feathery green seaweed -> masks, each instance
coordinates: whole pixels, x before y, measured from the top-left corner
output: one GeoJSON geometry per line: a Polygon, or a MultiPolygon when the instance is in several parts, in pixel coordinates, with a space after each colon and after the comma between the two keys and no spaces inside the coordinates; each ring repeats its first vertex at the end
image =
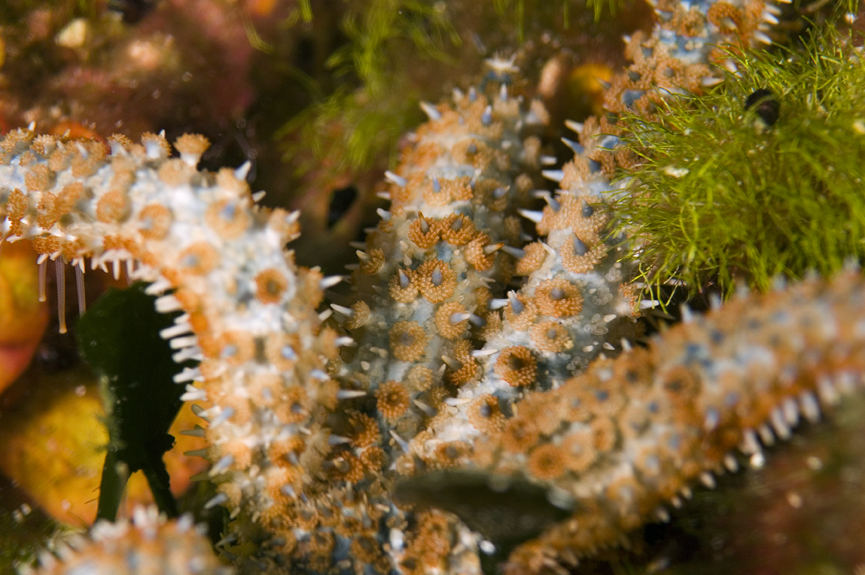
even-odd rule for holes
{"type": "Polygon", "coordinates": [[[720,88],[704,96],[673,96],[660,103],[655,115],[648,119],[637,114],[620,117],[628,136],[624,143],[644,159],[642,165],[628,174],[633,182],[614,207],[634,239],[635,252],[651,285],[656,288],[673,277],[697,289],[716,283],[726,294],[741,280],[758,289],[768,288],[775,277],[797,278],[812,269],[829,276],[852,257],[862,260],[865,250],[865,63],[850,34],[828,27],[807,33],[798,49],[786,48],[772,52],[731,53],[739,72],[727,74],[720,88]],[[781,109],[776,122],[761,120],[759,103],[745,110],[746,99],[757,90],[768,90],[781,109]]]}
{"type": "Polygon", "coordinates": [[[461,40],[442,6],[420,0],[371,0],[359,10],[348,12],[340,27],[348,40],[328,57],[327,66],[340,85],[332,94],[324,95],[314,80],[297,71],[298,80],[307,86],[315,101],[282,127],[277,137],[298,133],[301,137],[286,147],[286,157],[295,156],[305,148],[312,149],[316,158],[330,158],[337,168],[367,168],[381,151],[386,149],[420,117],[415,99],[407,98],[406,88],[400,85],[389,58],[399,46],[408,47],[422,59],[448,60],[446,46],[459,44],[461,40]]]}
{"type": "MultiPolygon", "coordinates": [[[[524,24],[526,12],[526,0],[494,0],[494,5],[498,14],[503,14],[512,8],[515,13],[516,20],[518,24],[518,33],[520,42],[524,41],[524,24]]],[[[606,14],[613,16],[625,5],[626,0],[585,0],[585,8],[593,12],[596,23],[606,14]]],[[[569,22],[571,6],[574,0],[562,0],[561,7],[565,27],[567,27],[569,22]]]]}

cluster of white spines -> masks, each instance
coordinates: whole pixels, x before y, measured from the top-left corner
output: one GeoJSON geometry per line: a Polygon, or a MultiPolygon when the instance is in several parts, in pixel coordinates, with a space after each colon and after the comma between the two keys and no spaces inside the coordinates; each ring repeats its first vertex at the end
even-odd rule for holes
{"type": "MultiPolygon", "coordinates": [[[[520,402],[527,390],[558,390],[569,377],[582,371],[600,352],[617,350],[621,338],[636,335],[629,322],[644,304],[636,299],[637,289],[629,283],[632,271],[620,261],[627,238],[609,236],[611,215],[605,204],[628,184],[628,180],[611,181],[617,167],[629,168],[635,160],[619,147],[620,131],[606,119],[568,124],[580,135],[580,142],[564,141],[575,153],[575,159],[560,170],[547,170],[543,174],[563,187],[555,196],[546,195],[548,205],[543,212],[521,211],[536,224],[542,240],[524,247],[516,270],[529,275],[522,290],[492,304],[503,309],[502,326],[489,334],[486,347],[477,353],[485,366],[483,379],[461,386],[457,397],[448,401],[449,413],[438,416],[411,446],[413,455],[435,465],[441,457],[443,446],[452,445],[456,465],[464,465],[476,444],[515,421],[510,418],[521,412],[543,417],[550,415],[530,402],[520,402]]],[[[612,113],[622,111],[647,94],[640,106],[650,107],[649,100],[663,98],[670,91],[696,90],[717,83],[708,63],[719,56],[718,46],[739,34],[743,42],[770,42],[764,30],[776,20],[777,9],[759,0],[739,3],[711,2],[690,5],[668,2],[657,8],[659,20],[650,39],[629,39],[629,57],[636,63],[607,90],[606,101],[612,113]]],[[[527,442],[504,461],[498,472],[509,473],[526,468],[527,442]]],[[[595,389],[585,380],[583,393],[599,402],[608,392],[601,386],[595,389]]],[[[571,422],[580,438],[603,432],[582,423],[571,422]]],[[[644,443],[646,448],[664,439],[654,435],[644,443]]],[[[660,424],[651,430],[662,434],[664,426],[660,424]]],[[[480,456],[481,461],[489,461],[489,451],[480,456]]]]}
{"type": "Polygon", "coordinates": [[[200,366],[183,370],[174,380],[187,385],[184,399],[208,403],[199,413],[208,420],[209,456],[215,464],[209,474],[223,481],[221,498],[238,511],[243,501],[255,501],[253,509],[270,505],[261,485],[271,463],[266,452],[274,442],[300,436],[316,407],[337,401],[338,385],[325,374],[325,356],[333,356],[339,342],[332,332],[320,331],[317,311],[323,287],[333,283],[314,270],[298,269],[283,246],[297,235],[296,215],[279,210],[269,212],[256,207],[244,178],[248,167],[214,173],[199,172],[194,168],[208,144],[202,136],[182,136],[175,144],[181,158],[170,158],[171,148],[163,136],[145,135],[140,146],[122,137],[112,137],[109,147],[94,141],[69,141],[16,130],[3,140],[0,176],[6,218],[2,226],[7,241],[30,238],[42,258],[60,258],[79,263],[90,257],[96,265],[133,258],[138,267],[130,266],[132,277],[153,282],[148,291],[154,295],[174,290],[156,299],[159,312],[185,311],[163,335],[175,350],[175,361],[198,360],[200,366]]]}
{"type": "Polygon", "coordinates": [[[414,453],[427,460],[434,457],[442,443],[457,442],[468,444],[491,431],[489,418],[479,417],[478,406],[506,415],[512,413],[513,405],[528,390],[557,388],[568,378],[586,368],[594,357],[618,349],[620,339],[635,336],[634,318],[637,312],[633,286],[628,281],[633,271],[620,261],[624,247],[624,237],[612,237],[606,201],[613,188],[602,174],[574,168],[571,162],[564,170],[546,171],[545,175],[566,187],[552,196],[546,195],[548,206],[542,211],[521,210],[522,214],[538,225],[538,234],[543,238],[517,251],[517,272],[527,276],[523,288],[491,303],[493,309],[502,309],[502,317],[495,317],[496,329],[488,332],[486,346],[476,353],[483,367],[484,377],[460,387],[458,397],[451,400],[448,415],[437,418],[413,448],[414,453]]]}
{"type": "Polygon", "coordinates": [[[841,275],[830,282],[813,279],[770,294],[741,297],[703,316],[686,312],[685,322],[654,338],[649,349],[634,349],[613,360],[601,361],[555,391],[530,393],[520,405],[521,411],[499,435],[477,440],[475,465],[491,473],[509,476],[519,475],[545,485],[574,502],[573,520],[582,527],[574,532],[566,521],[548,530],[538,542],[512,556],[514,573],[529,572],[533,554],[538,552],[572,561],[605,546],[616,544],[625,532],[647,521],[669,519],[669,507],[680,507],[696,483],[714,487],[714,475],[739,468],[735,450],[740,450],[756,465],[762,465],[761,446],[787,439],[800,420],[817,421],[823,408],[834,406],[842,395],[862,388],[864,335],[853,327],[860,324],[865,285],[859,272],[841,275]]]}
{"type": "MultiPolygon", "coordinates": [[[[415,422],[394,430],[405,441],[413,438],[420,420],[436,412],[441,397],[428,398],[446,385],[451,373],[465,367],[458,357],[471,349],[459,351],[460,343],[467,343],[471,328],[484,325],[490,290],[509,275],[510,257],[498,250],[519,241],[516,208],[526,200],[533,181],[528,174],[537,169],[539,146],[533,137],[524,145],[526,113],[520,110],[520,99],[508,95],[504,84],[498,96],[488,98],[473,91],[456,95],[455,109],[423,105],[431,119],[416,135],[411,152],[396,173],[389,173],[393,206],[378,229],[371,235],[354,281],[366,319],[348,325],[363,328],[354,360],[342,370],[349,381],[363,373],[364,381],[357,383],[372,394],[386,381],[406,382],[410,371],[420,368],[430,376],[422,395],[414,392],[405,417],[415,422]],[[377,249],[383,253],[382,263],[373,269],[368,260],[377,249]],[[410,346],[409,338],[423,339],[423,345],[410,346]],[[383,293],[382,284],[390,286],[389,293],[383,293]]],[[[398,418],[387,415],[382,422],[386,430],[398,418]]]]}
{"type": "MultiPolygon", "coordinates": [[[[619,341],[610,325],[635,312],[627,271],[618,261],[619,239],[606,236],[608,221],[600,207],[611,188],[608,166],[598,159],[598,148],[616,148],[616,135],[594,133],[574,145],[576,167],[546,174],[563,185],[542,214],[524,213],[538,224],[541,241],[523,248],[518,230],[507,219],[532,184],[521,168],[538,163],[539,141],[520,139],[521,127],[546,115],[537,105],[525,114],[504,87],[495,97],[458,94],[455,110],[423,104],[431,122],[419,132],[411,159],[389,176],[393,206],[363,252],[354,284],[362,296],[352,308],[335,307],[351,330],[365,328],[355,359],[333,377],[337,348],[353,341],[324,328],[316,311],[324,290],[337,280],[297,267],[283,245],[296,236],[296,215],[258,210],[244,180],[246,168],[209,174],[194,169],[207,144],[201,137],[183,136],[175,145],[181,158],[170,158],[170,148],[162,136],[146,135],[139,146],[117,136],[107,146],[13,132],[0,145],[4,238],[32,238],[42,260],[63,258],[83,268],[85,257],[96,267],[127,260],[131,277],[152,281],[151,294],[174,290],[156,301],[160,312],[185,311],[162,336],[170,340],[178,362],[192,359],[202,362],[174,378],[187,385],[184,400],[206,402],[208,452],[221,493],[207,505],[226,504],[236,513],[246,508],[254,521],[285,523],[274,511],[296,504],[295,512],[324,504],[303,499],[304,488],[329,474],[329,449],[354,440],[328,431],[346,414],[335,409],[338,401],[366,397],[389,409],[394,400],[402,411],[393,417],[376,408],[382,446],[397,455],[406,450],[430,459],[443,442],[469,442],[499,430],[526,389],[550,389],[557,393],[566,377],[619,341]],[[529,275],[522,290],[490,302],[488,285],[511,274],[502,252],[521,258],[515,270],[529,275]],[[381,394],[383,384],[423,379],[422,388],[410,389],[405,408],[400,393],[381,394]],[[474,352],[468,337],[471,327],[486,322],[487,347],[474,352]],[[436,389],[453,382],[465,384],[454,399],[436,389]],[[410,449],[408,443],[432,415],[434,421],[410,449]],[[503,308],[500,326],[487,306],[503,308]],[[520,328],[519,317],[527,310],[535,315],[520,328]],[[488,430],[473,423],[493,416],[488,430]],[[389,284],[383,291],[373,284],[383,279],[389,284]],[[455,289],[437,289],[452,281],[455,289]]],[[[765,26],[774,22],[778,10],[757,0],[657,5],[660,22],[650,40],[635,39],[628,47],[634,73],[607,92],[611,111],[657,89],[685,89],[712,84],[714,76],[701,69],[714,48],[739,32],[750,40],[767,41],[765,26]]],[[[380,488],[378,495],[357,504],[398,514],[380,488]]],[[[404,548],[393,544],[390,554],[392,566],[402,557],[404,548]]],[[[496,73],[513,72],[510,62],[495,60],[496,73]]],[[[295,528],[302,543],[313,531],[295,528]]],[[[771,420],[780,430],[787,411],[771,420]]],[[[341,548],[332,556],[344,562],[347,553],[341,548]]]]}
{"type": "MultiPolygon", "coordinates": [[[[626,55],[632,62],[627,72],[616,77],[605,95],[605,105],[610,111],[617,112],[633,105],[647,93],[656,92],[652,98],[671,93],[698,93],[721,82],[722,76],[714,63],[735,72],[735,64],[723,50],[772,44],[771,27],[778,22],[781,12],[772,2],[763,0],[701,0],[693,2],[677,2],[673,0],[651,0],[658,18],[650,37],[640,31],[625,37],[626,55]]],[[[786,4],[790,0],[779,0],[786,4]]]]}
{"type": "Polygon", "coordinates": [[[93,526],[87,538],[79,536],[66,538],[55,543],[53,554],[46,551],[40,555],[39,566],[35,568],[23,567],[19,570],[22,575],[231,575],[235,570],[222,564],[214,553],[203,526],[194,526],[192,515],[183,515],[178,519],[169,521],[163,516],[159,516],[154,508],[136,508],[132,520],[120,520],[115,523],[100,521],[93,526]]]}
{"type": "MultiPolygon", "coordinates": [[[[516,209],[528,196],[539,161],[539,141],[524,132],[542,120],[546,112],[536,104],[524,111],[522,99],[509,94],[506,85],[493,95],[455,92],[453,105],[421,104],[430,121],[416,131],[399,167],[388,173],[390,210],[380,210],[381,224],[368,236],[351,281],[357,297],[352,307],[332,306],[358,344],[353,358],[336,372],[347,397],[356,396],[345,404],[350,410],[332,414],[327,423],[337,430],[349,430],[330,456],[332,467],[347,470],[341,474],[348,487],[330,478],[326,496],[318,497],[316,514],[342,513],[348,503],[343,499],[353,491],[352,484],[369,485],[392,480],[392,462],[406,451],[407,443],[438,410],[457,372],[471,370],[471,330],[484,324],[491,289],[509,275],[514,262],[500,249],[520,240],[516,209]],[[383,467],[360,466],[376,450],[384,452],[383,467]],[[365,433],[369,433],[369,441],[353,436],[358,421],[366,421],[365,433]]],[[[321,536],[335,539],[333,563],[350,572],[372,558],[348,557],[345,550],[371,538],[387,550],[392,570],[403,571],[402,563],[416,563],[417,545],[403,546],[406,539],[417,541],[416,536],[402,532],[406,520],[384,492],[363,501],[366,508],[386,509],[385,518],[372,519],[373,527],[347,534],[325,525],[293,530],[301,546],[321,536]],[[391,527],[377,530],[377,522],[391,527]]],[[[464,541],[447,553],[448,570],[470,564],[477,571],[477,549],[464,527],[450,525],[454,539],[464,541]]],[[[297,568],[316,571],[301,551],[297,568]]]]}

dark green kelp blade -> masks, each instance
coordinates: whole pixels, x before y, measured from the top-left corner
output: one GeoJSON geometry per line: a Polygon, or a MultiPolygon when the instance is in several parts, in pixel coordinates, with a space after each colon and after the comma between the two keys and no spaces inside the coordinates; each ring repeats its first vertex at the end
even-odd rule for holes
{"type": "Polygon", "coordinates": [[[169,342],[160,337],[159,332],[173,325],[176,315],[160,314],[155,309],[155,298],[145,293],[146,284],[138,282],[126,289],[109,289],[78,321],[77,336],[80,353],[100,378],[100,388],[105,406],[110,442],[104,468],[97,517],[114,519],[128,475],[140,469],[145,473],[160,511],[176,516],[176,506],[169,489],[169,477],[161,458],[173,445],[175,439],[167,433],[182,404],[182,388],[173,382],[173,376],[185,366],[174,363],[169,342]]]}

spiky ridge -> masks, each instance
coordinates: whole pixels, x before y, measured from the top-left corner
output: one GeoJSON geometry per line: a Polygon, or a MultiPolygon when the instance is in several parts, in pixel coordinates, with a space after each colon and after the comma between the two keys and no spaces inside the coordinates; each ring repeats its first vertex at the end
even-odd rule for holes
{"type": "Polygon", "coordinates": [[[493,290],[500,289],[513,273],[513,260],[500,249],[521,241],[516,209],[526,201],[539,165],[540,141],[526,134],[547,116],[538,103],[526,106],[504,86],[490,93],[456,92],[452,104],[422,105],[431,119],[415,131],[396,171],[388,174],[391,206],[369,237],[351,281],[357,295],[352,307],[333,306],[358,345],[349,362],[331,367],[350,398],[326,422],[340,440],[322,452],[324,474],[290,494],[265,514],[264,523],[276,537],[292,541],[289,554],[295,570],[318,572],[333,564],[341,571],[389,572],[395,568],[477,572],[477,548],[466,528],[442,517],[422,516],[419,522],[394,506],[386,490],[394,475],[393,463],[430,416],[444,409],[443,399],[453,394],[453,386],[482,375],[472,355],[472,325],[484,324],[493,290]]]}
{"type": "Polygon", "coordinates": [[[778,9],[773,3],[762,0],[701,0],[697,2],[680,3],[673,0],[652,1],[658,19],[649,36],[640,31],[624,39],[626,43],[625,54],[630,63],[625,71],[614,76],[604,92],[604,106],[610,113],[600,118],[589,118],[586,122],[569,124],[580,136],[580,142],[565,141],[575,152],[575,159],[565,166],[558,177],[569,183],[574,178],[587,180],[583,194],[597,195],[628,187],[627,175],[637,162],[637,155],[620,144],[623,128],[618,121],[618,115],[648,116],[672,94],[700,95],[708,88],[716,85],[723,80],[722,68],[736,69],[731,55],[747,48],[770,42],[771,25],[777,22],[778,9]]]}
{"type": "Polygon", "coordinates": [[[674,0],[659,0],[654,3],[658,21],[650,37],[639,31],[627,39],[626,55],[632,63],[626,73],[617,75],[606,92],[604,102],[607,109],[617,114],[633,106],[640,108],[650,107],[652,101],[663,97],[667,93],[688,93],[697,94],[721,81],[717,69],[712,69],[711,65],[730,67],[732,63],[724,46],[738,50],[760,43],[769,44],[772,40],[768,34],[780,11],[770,3],[762,0],[700,0],[696,2],[681,3],[674,0]]]}
{"type": "Polygon", "coordinates": [[[461,357],[474,346],[470,343],[471,327],[484,325],[490,299],[513,275],[513,259],[499,249],[521,243],[517,208],[527,202],[538,167],[540,143],[535,137],[526,138],[525,131],[541,120],[534,111],[528,115],[520,99],[509,95],[503,84],[499,93],[488,97],[472,89],[468,94],[457,93],[453,107],[424,105],[432,119],[414,132],[413,143],[404,153],[400,165],[390,177],[391,209],[368,240],[352,282],[364,318],[350,317],[349,325],[358,340],[358,350],[351,362],[339,371],[346,384],[373,394],[386,382],[399,382],[409,395],[398,411],[385,394],[377,394],[377,410],[386,444],[396,445],[390,434],[391,429],[407,442],[416,434],[429,414],[440,408],[449,384],[462,384],[481,375],[474,361],[461,357]],[[421,378],[425,380],[410,390],[406,380],[421,378]]]}
{"type": "MultiPolygon", "coordinates": [[[[478,572],[478,539],[457,521],[434,513],[416,516],[412,522],[389,501],[390,465],[383,453],[382,429],[389,431],[408,410],[420,419],[428,414],[387,373],[392,365],[419,389],[430,381],[425,371],[412,374],[401,363],[415,363],[425,355],[430,335],[453,354],[450,370],[472,380],[473,355],[468,341],[459,330],[462,314],[488,297],[477,290],[456,295],[462,277],[451,267],[468,223],[455,227],[451,210],[436,212],[439,192],[429,174],[440,157],[486,170],[514,175],[508,163],[520,158],[521,150],[496,146],[500,135],[490,131],[498,102],[476,107],[468,96],[472,136],[444,151],[435,146],[415,148],[408,165],[392,177],[394,207],[364,253],[356,279],[358,288],[373,299],[355,303],[347,328],[358,329],[375,317],[388,328],[373,330],[382,346],[362,345],[362,352],[392,354],[394,359],[376,364],[376,384],[355,381],[355,372],[338,377],[351,389],[342,389],[326,370],[325,358],[335,360],[340,337],[322,328],[315,310],[321,298],[321,277],[313,272],[296,269],[281,247],[294,233],[292,220],[279,212],[269,218],[252,207],[240,175],[222,171],[216,178],[193,171],[202,148],[200,138],[177,141],[181,159],[169,160],[165,141],[153,136],[140,147],[116,138],[110,161],[96,145],[39,140],[30,151],[32,135],[20,132],[4,141],[8,169],[2,176],[12,184],[5,198],[7,230],[15,237],[45,236],[41,250],[49,256],[94,257],[98,263],[131,256],[144,262],[137,274],[157,282],[155,290],[177,287],[176,294],[162,298],[160,309],[184,309],[189,313],[167,337],[175,338],[182,358],[199,357],[202,366],[179,377],[205,380],[204,390],[189,389],[186,399],[211,401],[209,438],[220,495],[208,505],[224,503],[274,532],[267,554],[288,556],[291,569],[302,572],[478,572]],[[445,220],[453,242],[419,224],[413,234],[410,204],[429,203],[427,217],[445,220]],[[370,392],[354,411],[336,411],[336,400],[370,392]],[[389,300],[380,309],[371,283],[387,279],[389,300]],[[391,315],[390,305],[410,307],[406,319],[391,315]],[[51,165],[54,146],[70,156],[51,165]],[[53,187],[59,181],[82,186],[71,190],[53,187]],[[412,258],[407,265],[394,260],[394,254],[412,258]],[[411,316],[423,312],[423,324],[411,316]]],[[[609,179],[617,163],[633,160],[615,150],[614,129],[604,121],[586,124],[576,159],[555,176],[569,192],[558,194],[538,231],[562,250],[559,254],[525,253],[543,260],[523,295],[534,298],[553,327],[578,333],[581,324],[561,320],[583,311],[586,296],[562,275],[603,271],[605,286],[617,285],[624,277],[610,252],[574,262],[581,249],[570,237],[574,233],[587,248],[607,243],[607,238],[582,238],[575,229],[588,225],[580,199],[601,197],[612,189],[609,179]],[[579,209],[579,222],[562,220],[561,211],[579,209]]],[[[539,372],[536,358],[527,346],[496,346],[491,374],[511,387],[556,386],[555,361],[539,372]]],[[[476,206],[469,174],[453,169],[447,201],[470,202],[473,227],[507,233],[506,221],[483,214],[499,197],[482,194],[476,206]]],[[[510,413],[496,412],[497,402],[485,396],[475,411],[496,438],[510,413]]],[[[545,447],[530,467],[535,481],[557,478],[555,449],[545,447]]],[[[675,45],[704,58],[711,27],[690,29],[675,45]]],[[[436,448],[439,465],[454,464],[481,456],[454,441],[436,448]]],[[[477,250],[460,249],[467,272],[495,249],[496,243],[477,234],[477,250]]],[[[556,354],[566,338],[544,337],[535,346],[544,353],[556,354]]],[[[496,112],[515,125],[520,117],[506,106],[496,112]]],[[[247,544],[259,536],[242,524],[238,532],[247,544]]],[[[547,559],[549,550],[568,555],[541,540],[539,557],[547,559]]],[[[670,35],[670,21],[655,29],[659,42],[670,35]]],[[[587,359],[573,356],[562,365],[580,366],[587,359]]],[[[447,117],[443,110],[435,111],[430,127],[447,117]]],[[[662,53],[651,46],[642,46],[640,55],[662,53]]],[[[493,342],[498,327],[492,324],[486,334],[493,342]]],[[[364,359],[359,371],[368,371],[374,364],[364,359]]],[[[447,126],[459,134],[459,121],[447,126]]]]}
{"type": "Polygon", "coordinates": [[[40,558],[40,566],[34,569],[24,568],[21,575],[153,575],[233,575],[234,569],[224,566],[217,558],[202,528],[194,526],[192,515],[185,515],[176,520],[168,521],[153,508],[136,508],[132,521],[123,520],[113,523],[102,521],[95,524],[86,539],[79,536],[57,545],[56,556],[44,552],[40,558]]]}
{"type": "Polygon", "coordinates": [[[738,467],[733,452],[738,448],[751,457],[778,438],[787,439],[802,417],[815,422],[824,408],[834,405],[842,394],[861,388],[865,368],[865,335],[860,328],[865,301],[865,281],[859,273],[846,273],[829,281],[814,279],[772,293],[739,297],[704,316],[687,314],[684,322],[653,338],[648,349],[635,349],[612,360],[595,362],[589,370],[552,392],[527,394],[517,416],[508,420],[502,432],[476,441],[474,465],[495,474],[523,476],[546,485],[575,502],[573,518],[548,530],[542,537],[514,551],[506,573],[536,573],[543,562],[552,558],[569,563],[620,541],[624,533],[644,522],[667,517],[666,505],[678,506],[698,480],[711,487],[714,475],[738,467]]]}
{"type": "MultiPolygon", "coordinates": [[[[435,418],[412,446],[411,453],[406,458],[419,457],[431,468],[454,465],[470,456],[470,445],[479,437],[496,429],[513,410],[513,406],[528,390],[556,388],[573,374],[585,369],[592,359],[604,352],[618,349],[620,339],[636,336],[634,318],[638,310],[635,298],[636,290],[628,281],[632,275],[631,266],[621,262],[624,237],[613,237],[609,232],[609,213],[605,205],[613,188],[603,174],[576,167],[583,158],[577,158],[562,170],[546,173],[564,186],[541,212],[522,212],[537,223],[537,229],[543,240],[526,245],[517,264],[517,272],[528,277],[522,289],[492,303],[503,310],[490,316],[486,345],[477,353],[484,375],[462,385],[447,414],[435,418]],[[459,461],[441,460],[449,444],[459,457],[459,461]]],[[[582,136],[588,146],[597,146],[597,134],[585,129],[582,136]]]]}
{"type": "MultiPolygon", "coordinates": [[[[660,19],[649,39],[640,34],[628,40],[627,55],[634,63],[607,88],[605,102],[613,116],[570,125],[579,134],[579,142],[565,140],[576,156],[561,169],[544,173],[562,187],[542,213],[523,212],[536,223],[543,241],[526,246],[516,270],[529,276],[523,289],[505,299],[502,318],[493,317],[486,347],[478,353],[485,366],[484,377],[461,387],[449,410],[433,419],[398,465],[404,473],[415,473],[414,457],[422,460],[426,469],[470,465],[473,458],[490,459],[489,450],[474,451],[491,435],[505,435],[513,469],[503,466],[506,473],[518,471],[535,480],[554,480],[564,471],[560,446],[545,443],[533,426],[539,425],[549,434],[575,414],[547,414],[544,406],[534,408],[547,394],[524,394],[529,390],[558,390],[571,375],[585,368],[602,350],[615,350],[621,336],[633,336],[626,323],[639,311],[636,288],[628,282],[632,272],[620,262],[626,238],[610,236],[608,203],[628,182],[612,180],[619,170],[626,172],[636,164],[637,156],[620,145],[622,130],[614,118],[618,113],[647,114],[673,92],[698,92],[718,82],[710,63],[723,63],[718,45],[731,42],[738,48],[769,39],[762,30],[773,21],[776,10],[761,2],[746,1],[741,3],[705,2],[684,6],[670,1],[656,7],[660,19]],[[525,455],[536,446],[529,460],[525,455]]],[[[594,430],[586,426],[574,441],[592,442],[594,437],[611,450],[616,441],[611,419],[598,417],[594,430]]],[[[529,546],[526,555],[534,559],[525,572],[538,572],[544,560],[569,560],[573,555],[563,543],[552,550],[529,546]]],[[[604,544],[604,533],[581,532],[586,548],[604,544]]],[[[587,468],[594,463],[591,452],[580,453],[587,468]]],[[[602,397],[606,390],[598,390],[594,397],[602,397]]],[[[569,422],[580,427],[583,423],[578,419],[569,422]]],[[[591,395],[582,382],[583,393],[591,395]]]]}
{"type": "MultiPolygon", "coordinates": [[[[522,212],[536,223],[542,241],[527,245],[516,271],[529,276],[521,292],[508,295],[502,318],[495,318],[486,347],[479,353],[485,366],[484,377],[462,387],[449,413],[436,418],[413,445],[410,457],[420,456],[428,465],[454,465],[470,456],[472,441],[489,431],[490,421],[476,413],[479,408],[493,415],[509,414],[526,389],[553,389],[605,350],[616,350],[620,339],[635,334],[626,324],[639,310],[630,267],[621,263],[625,237],[612,237],[607,226],[610,215],[605,206],[627,182],[611,182],[617,171],[633,168],[637,156],[620,145],[621,127],[606,118],[591,118],[582,124],[570,124],[579,133],[579,142],[565,140],[576,156],[561,169],[544,172],[562,187],[542,213],[522,212]],[[441,453],[452,453],[460,460],[441,462],[441,453]]],[[[649,39],[640,34],[628,39],[627,55],[633,62],[626,73],[618,75],[605,93],[605,102],[610,112],[647,112],[672,92],[690,91],[695,93],[716,82],[710,63],[721,60],[717,44],[734,41],[737,47],[752,41],[769,41],[762,29],[773,20],[775,10],[758,0],[739,3],[703,2],[686,6],[668,1],[655,7],[660,19],[649,39]]]]}
{"type": "Polygon", "coordinates": [[[183,398],[211,404],[201,415],[211,421],[206,431],[210,458],[215,464],[209,475],[221,481],[219,501],[236,510],[246,502],[255,510],[272,506],[271,483],[290,462],[267,455],[275,447],[291,442],[299,454],[318,436],[300,433],[312,424],[317,406],[335,406],[339,385],[324,372],[325,359],[336,355],[335,333],[320,326],[316,309],[322,297],[321,276],[316,270],[298,269],[283,245],[297,236],[296,216],[281,210],[270,212],[256,208],[244,179],[245,170],[224,169],[214,174],[196,171],[195,166],[208,143],[199,136],[181,136],[175,145],[181,158],[168,158],[171,148],[162,136],[146,134],[139,146],[122,137],[112,137],[110,149],[96,141],[70,141],[19,130],[8,134],[0,144],[4,236],[10,241],[28,237],[43,258],[63,258],[83,268],[86,257],[95,265],[133,259],[132,277],[154,282],[149,291],[156,293],[175,290],[157,300],[158,311],[184,310],[176,325],[163,333],[177,351],[175,360],[198,359],[200,367],[185,370],[174,378],[178,383],[203,381],[201,390],[189,385],[183,398]]]}

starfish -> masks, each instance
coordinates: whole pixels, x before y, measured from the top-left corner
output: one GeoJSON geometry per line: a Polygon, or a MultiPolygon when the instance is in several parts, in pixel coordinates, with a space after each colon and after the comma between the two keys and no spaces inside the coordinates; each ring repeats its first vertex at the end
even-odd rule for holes
{"type": "MultiPolygon", "coordinates": [[[[479,573],[483,556],[502,552],[480,534],[490,527],[428,509],[428,498],[416,494],[431,470],[462,467],[480,488],[507,484],[549,498],[555,511],[520,534],[535,539],[522,545],[507,542],[506,573],[532,573],[577,561],[619,541],[632,528],[665,514],[698,480],[711,485],[714,475],[735,466],[734,447],[755,455],[763,443],[787,436],[800,417],[815,419],[824,405],[859,384],[857,315],[863,293],[861,280],[847,275],[829,283],[811,281],[784,292],[740,299],[704,318],[690,317],[646,348],[630,349],[640,305],[628,265],[619,260],[628,238],[608,234],[614,216],[605,207],[615,169],[631,167],[635,159],[617,148],[619,135],[606,118],[573,125],[581,141],[568,141],[576,156],[560,170],[541,170],[540,142],[530,130],[547,119],[542,106],[511,95],[505,82],[455,94],[453,105],[422,105],[430,121],[416,131],[398,169],[388,174],[391,208],[368,239],[351,282],[358,293],[351,306],[331,306],[342,322],[330,323],[322,292],[342,279],[297,266],[284,245],[298,236],[297,214],[260,209],[244,180],[247,167],[210,173],[195,169],[208,143],[200,136],[184,135],[171,147],[162,135],[146,134],[138,144],[116,135],[105,145],[14,131],[0,143],[3,229],[6,240],[31,239],[44,267],[49,259],[75,264],[129,261],[132,278],[149,281],[160,311],[184,311],[167,335],[179,361],[200,361],[174,378],[187,386],[184,399],[206,403],[209,472],[220,492],[208,505],[224,505],[232,511],[234,534],[241,543],[269,541],[254,557],[238,560],[242,568],[318,572],[479,573]],[[561,187],[540,212],[525,209],[541,174],[561,187]],[[526,244],[517,213],[534,222],[539,240],[526,244]],[[501,290],[515,274],[528,276],[520,291],[501,290]],[[416,506],[394,504],[394,490],[416,506]],[[614,361],[601,354],[625,350],[614,361]]],[[[662,20],[650,38],[636,33],[627,44],[632,66],[607,88],[606,106],[612,111],[648,107],[669,91],[697,92],[719,81],[706,62],[723,58],[715,45],[729,40],[765,42],[775,9],[760,2],[658,5],[662,20]]]]}

